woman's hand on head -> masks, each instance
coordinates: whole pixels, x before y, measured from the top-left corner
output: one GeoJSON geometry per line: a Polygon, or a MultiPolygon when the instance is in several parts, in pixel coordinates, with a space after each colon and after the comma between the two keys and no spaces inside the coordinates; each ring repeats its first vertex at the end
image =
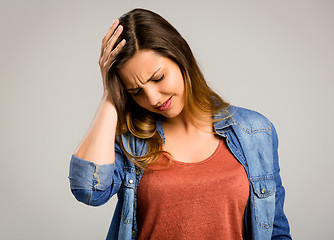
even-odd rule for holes
{"type": "Polygon", "coordinates": [[[103,81],[104,94],[108,95],[107,84],[107,78],[108,72],[116,55],[125,44],[126,42],[124,38],[115,48],[115,44],[123,29],[123,26],[119,25],[119,21],[120,20],[116,19],[115,20],[105,36],[104,37],[102,41],[101,52],[99,60],[99,63],[103,81]]]}

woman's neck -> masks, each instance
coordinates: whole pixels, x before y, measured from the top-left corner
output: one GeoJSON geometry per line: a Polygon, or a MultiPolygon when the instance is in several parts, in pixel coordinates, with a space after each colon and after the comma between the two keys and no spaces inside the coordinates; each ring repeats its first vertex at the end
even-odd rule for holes
{"type": "Polygon", "coordinates": [[[181,134],[191,134],[195,132],[201,131],[209,133],[213,133],[212,120],[212,116],[206,113],[200,113],[192,114],[185,112],[187,111],[182,111],[177,117],[173,118],[165,118],[162,122],[162,126],[164,129],[164,131],[168,130],[169,131],[176,131],[180,133],[181,134]]]}

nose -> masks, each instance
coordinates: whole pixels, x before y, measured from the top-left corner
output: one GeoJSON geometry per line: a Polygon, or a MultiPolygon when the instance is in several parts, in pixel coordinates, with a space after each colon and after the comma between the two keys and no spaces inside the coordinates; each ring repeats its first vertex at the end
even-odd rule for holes
{"type": "Polygon", "coordinates": [[[159,103],[160,98],[160,94],[157,90],[157,89],[152,86],[153,87],[150,87],[146,89],[145,90],[146,99],[148,104],[152,106],[156,106],[162,103],[159,103]]]}

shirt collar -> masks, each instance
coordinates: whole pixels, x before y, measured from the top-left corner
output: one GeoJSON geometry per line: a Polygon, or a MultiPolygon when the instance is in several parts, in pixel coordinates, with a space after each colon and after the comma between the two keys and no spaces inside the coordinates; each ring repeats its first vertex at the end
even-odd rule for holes
{"type": "Polygon", "coordinates": [[[229,126],[237,124],[236,123],[236,122],[232,116],[235,112],[236,108],[231,105],[225,108],[225,109],[214,115],[214,129],[216,133],[217,133],[225,128],[229,127],[229,126]]]}
{"type": "Polygon", "coordinates": [[[162,118],[158,118],[158,120],[156,122],[156,128],[161,137],[163,141],[163,145],[165,145],[165,137],[162,126],[161,119],[162,118]]]}

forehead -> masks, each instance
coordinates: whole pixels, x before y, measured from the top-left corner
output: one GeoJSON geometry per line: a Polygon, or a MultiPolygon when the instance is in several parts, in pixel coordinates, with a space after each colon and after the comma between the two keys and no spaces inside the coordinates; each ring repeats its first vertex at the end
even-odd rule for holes
{"type": "Polygon", "coordinates": [[[122,66],[118,71],[119,75],[120,75],[121,79],[126,86],[134,85],[138,81],[143,84],[145,81],[151,77],[151,75],[164,65],[164,57],[152,51],[146,50],[139,51],[122,66]]]}

